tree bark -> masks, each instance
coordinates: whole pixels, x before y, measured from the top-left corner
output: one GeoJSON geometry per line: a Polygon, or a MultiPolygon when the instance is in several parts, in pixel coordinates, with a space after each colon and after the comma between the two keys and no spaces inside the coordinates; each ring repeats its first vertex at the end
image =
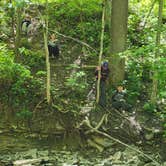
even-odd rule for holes
{"type": "Polygon", "coordinates": [[[16,33],[15,44],[15,48],[16,58],[18,61],[19,51],[20,50],[18,50],[20,46],[21,34],[21,8],[19,7],[17,7],[16,12],[16,24],[17,22],[16,29],[16,33]]]}
{"type": "Polygon", "coordinates": [[[104,34],[105,20],[105,0],[104,0],[103,4],[104,3],[103,7],[102,20],[102,28],[101,32],[100,47],[100,51],[99,56],[98,65],[100,68],[100,70],[98,72],[97,89],[96,102],[97,104],[99,102],[100,92],[100,86],[101,74],[101,67],[99,66],[101,66],[102,57],[103,51],[103,44],[104,34]]]}
{"type": "Polygon", "coordinates": [[[111,5],[112,7],[111,2],[113,0],[106,0],[106,7],[105,11],[106,9],[105,16],[105,23],[106,25],[104,26],[108,26],[109,33],[111,33],[111,18],[110,20],[111,16],[111,5]]]}
{"type": "Polygon", "coordinates": [[[128,9],[128,0],[112,0],[111,19],[111,51],[110,49],[111,55],[110,61],[111,67],[111,82],[113,86],[115,86],[124,79],[125,69],[125,59],[120,57],[120,56],[117,54],[126,50],[127,31],[128,9]]]}
{"type": "MultiPolygon", "coordinates": [[[[78,6],[79,4],[80,12],[80,19],[81,25],[81,29],[83,36],[82,38],[83,42],[86,42],[85,37],[85,28],[83,24],[83,10],[82,5],[83,7],[82,2],[81,0],[80,0],[78,6]]],[[[86,54],[86,50],[83,44],[82,46],[82,50],[83,56],[86,54]]]]}
{"type": "MultiPolygon", "coordinates": [[[[161,34],[162,22],[162,18],[163,4],[163,0],[160,0],[159,3],[158,18],[158,24],[156,38],[156,47],[155,58],[156,60],[159,56],[159,50],[160,42],[161,34]]],[[[152,88],[151,99],[151,103],[154,104],[156,103],[157,99],[158,83],[158,72],[156,68],[155,70],[156,63],[154,63],[153,66],[153,79],[152,88]]]]}
{"type": "Polygon", "coordinates": [[[47,103],[50,104],[51,102],[51,97],[50,92],[51,84],[50,86],[51,81],[50,74],[50,64],[49,59],[48,44],[48,0],[46,0],[46,17],[45,21],[44,34],[44,45],[45,49],[46,63],[47,78],[46,85],[46,93],[47,103]]]}
{"type": "MultiPolygon", "coordinates": [[[[12,29],[13,41],[15,45],[15,30],[14,17],[14,9],[12,5],[12,9],[10,10],[12,10],[11,17],[11,22],[12,28],[11,26],[12,29]]],[[[10,4],[12,4],[12,0],[10,0],[10,4]]]]}

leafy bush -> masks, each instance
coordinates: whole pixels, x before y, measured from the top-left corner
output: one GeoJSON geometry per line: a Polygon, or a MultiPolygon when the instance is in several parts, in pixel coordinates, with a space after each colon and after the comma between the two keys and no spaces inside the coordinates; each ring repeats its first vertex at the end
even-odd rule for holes
{"type": "Polygon", "coordinates": [[[40,70],[44,68],[45,64],[45,60],[41,51],[39,50],[40,51],[35,51],[35,52],[25,48],[26,47],[23,47],[19,48],[19,51],[21,55],[20,60],[21,58],[21,63],[24,65],[30,67],[32,71],[36,70],[35,71],[40,69],[40,70]]]}
{"type": "Polygon", "coordinates": [[[33,107],[33,106],[38,100],[38,96],[40,98],[42,85],[40,80],[35,78],[32,76],[30,71],[26,68],[20,64],[14,62],[14,57],[12,52],[8,50],[7,50],[5,45],[0,45],[1,50],[0,53],[0,86],[1,92],[0,94],[1,102],[16,108],[20,110],[23,108],[25,109],[33,107]]]}
{"type": "Polygon", "coordinates": [[[144,104],[143,108],[145,111],[154,112],[156,107],[155,105],[149,102],[148,102],[144,104]]]}
{"type": "MultiPolygon", "coordinates": [[[[50,3],[49,9],[49,19],[50,27],[56,27],[56,30],[60,31],[60,32],[73,37],[77,38],[86,42],[92,46],[98,48],[99,48],[101,27],[101,21],[102,9],[101,5],[102,1],[91,0],[91,4],[88,0],[80,1],[60,0],[56,3],[50,3]],[[56,20],[57,21],[52,21],[52,20],[56,20]]],[[[106,39],[108,38],[107,36],[106,39]]]]}
{"type": "Polygon", "coordinates": [[[141,82],[142,71],[142,67],[138,62],[137,60],[133,61],[128,61],[127,72],[128,73],[127,76],[126,84],[128,91],[128,102],[132,104],[134,104],[138,98],[141,92],[142,85],[141,82]]]}
{"type": "Polygon", "coordinates": [[[16,117],[27,119],[27,118],[31,118],[32,116],[32,112],[25,108],[25,109],[22,110],[16,114],[18,116],[16,117]]]}
{"type": "Polygon", "coordinates": [[[78,93],[83,93],[85,89],[87,86],[87,84],[85,78],[85,73],[82,71],[78,72],[77,72],[71,76],[72,77],[67,78],[66,85],[71,88],[71,89],[76,91],[78,93]]]}

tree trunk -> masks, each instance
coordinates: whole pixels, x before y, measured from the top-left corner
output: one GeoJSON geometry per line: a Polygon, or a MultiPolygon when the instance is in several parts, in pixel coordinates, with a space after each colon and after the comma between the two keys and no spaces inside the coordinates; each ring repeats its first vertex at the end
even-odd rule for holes
{"type": "Polygon", "coordinates": [[[105,26],[108,27],[109,33],[111,33],[111,18],[110,20],[111,16],[111,5],[112,7],[111,2],[113,0],[106,0],[106,7],[105,11],[106,9],[105,16],[105,26]]]}
{"type": "MultiPolygon", "coordinates": [[[[162,20],[162,16],[163,4],[163,0],[160,0],[159,3],[158,18],[158,24],[156,38],[156,47],[155,58],[156,60],[159,56],[159,52],[160,40],[161,36],[162,20]]],[[[158,83],[158,72],[155,68],[156,64],[154,62],[153,66],[154,70],[153,77],[152,89],[151,98],[151,103],[154,104],[155,104],[157,99],[158,83]]]]}
{"type": "MultiPolygon", "coordinates": [[[[98,64],[99,68],[101,65],[103,51],[103,44],[104,34],[105,20],[105,0],[104,1],[104,3],[102,17],[102,26],[101,33],[100,46],[100,50],[98,64]]],[[[100,87],[101,73],[101,67],[100,70],[98,72],[97,88],[96,103],[99,103],[100,91],[100,87]]]]}
{"type": "Polygon", "coordinates": [[[16,33],[15,44],[15,48],[16,58],[18,61],[19,51],[20,50],[18,50],[20,46],[21,34],[21,8],[19,7],[17,7],[16,12],[16,24],[17,22],[16,29],[16,33]]]}
{"type": "MultiPolygon", "coordinates": [[[[81,29],[83,36],[82,38],[83,42],[86,42],[85,37],[85,28],[83,24],[83,10],[82,5],[83,7],[82,2],[82,1],[79,2],[80,12],[80,19],[81,25],[81,29]]],[[[86,53],[86,50],[84,45],[83,44],[82,49],[83,57],[86,53]]]]}
{"type": "Polygon", "coordinates": [[[49,57],[48,46],[47,42],[48,44],[48,0],[46,0],[46,17],[45,21],[44,34],[44,45],[45,49],[46,63],[47,78],[46,87],[46,94],[47,102],[49,105],[51,101],[50,90],[51,86],[50,84],[51,80],[50,75],[50,66],[49,57]]]}
{"type": "Polygon", "coordinates": [[[128,10],[128,0],[112,0],[111,19],[111,51],[110,49],[111,55],[110,61],[111,67],[111,82],[113,86],[115,86],[124,79],[125,69],[125,59],[120,57],[118,54],[119,53],[125,51],[126,47],[127,31],[128,10]]]}
{"type": "MultiPolygon", "coordinates": [[[[15,27],[14,20],[15,22],[14,17],[14,8],[12,6],[11,11],[12,9],[11,18],[11,22],[12,28],[11,26],[12,29],[12,33],[14,45],[15,43],[15,27]]],[[[11,5],[12,4],[12,0],[10,0],[11,5]]]]}

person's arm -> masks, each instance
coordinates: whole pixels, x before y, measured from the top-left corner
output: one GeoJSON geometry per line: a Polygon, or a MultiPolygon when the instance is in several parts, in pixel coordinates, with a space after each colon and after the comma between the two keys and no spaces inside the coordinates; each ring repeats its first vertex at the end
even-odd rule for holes
{"type": "Polygon", "coordinates": [[[97,65],[95,72],[96,80],[98,77],[98,72],[100,69],[99,65],[98,67],[97,65]]]}

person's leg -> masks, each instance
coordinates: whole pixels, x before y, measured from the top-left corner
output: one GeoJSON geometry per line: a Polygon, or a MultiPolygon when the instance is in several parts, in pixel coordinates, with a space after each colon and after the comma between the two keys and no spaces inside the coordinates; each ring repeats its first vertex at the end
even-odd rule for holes
{"type": "Polygon", "coordinates": [[[59,48],[56,44],[56,56],[59,57],[59,48]]]}
{"type": "Polygon", "coordinates": [[[106,106],[106,85],[105,81],[102,81],[101,79],[100,86],[100,93],[99,104],[104,107],[106,106]]]}
{"type": "Polygon", "coordinates": [[[121,102],[117,101],[113,101],[115,102],[112,102],[112,107],[118,110],[122,109],[121,108],[121,102]]]}
{"type": "Polygon", "coordinates": [[[53,54],[54,58],[58,58],[59,56],[59,50],[58,46],[54,46],[53,49],[53,54]]]}
{"type": "Polygon", "coordinates": [[[52,55],[52,46],[48,45],[48,47],[49,57],[53,56],[52,55]]]}
{"type": "Polygon", "coordinates": [[[130,111],[132,108],[133,107],[129,104],[125,102],[123,104],[123,109],[127,111],[130,111]]]}

